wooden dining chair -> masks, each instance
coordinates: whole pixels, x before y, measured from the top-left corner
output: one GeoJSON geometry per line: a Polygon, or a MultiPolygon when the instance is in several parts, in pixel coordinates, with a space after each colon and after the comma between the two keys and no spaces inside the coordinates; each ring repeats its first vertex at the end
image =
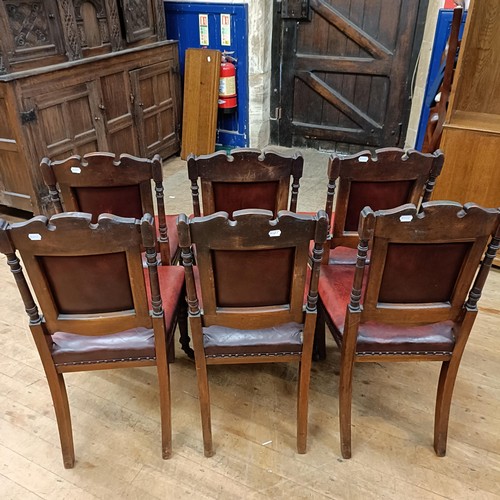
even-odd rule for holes
{"type": "Polygon", "coordinates": [[[374,212],[368,207],[364,208],[360,216],[357,266],[347,265],[322,266],[319,283],[320,307],[317,329],[324,329],[325,321],[341,350],[341,360],[339,390],[339,405],[341,452],[344,458],[351,458],[351,415],[353,368],[355,362],[438,361],[442,363],[437,392],[434,431],[434,449],[438,456],[445,456],[452,393],[461,358],[478,310],[477,303],[493,260],[500,244],[500,211],[496,209],[485,209],[471,203],[464,206],[451,202],[425,202],[420,213],[412,203],[392,210],[374,212]],[[371,264],[366,267],[366,257],[370,241],[372,245],[371,264]]]}
{"type": "Polygon", "coordinates": [[[421,198],[424,203],[430,199],[436,180],[443,166],[444,156],[440,151],[430,154],[423,154],[414,150],[405,150],[397,148],[383,148],[376,150],[374,154],[369,151],[363,151],[351,156],[341,157],[335,154],[330,157],[328,167],[328,182],[326,206],[325,210],[329,216],[331,231],[327,244],[328,251],[323,255],[324,263],[354,264],[356,260],[356,248],[359,239],[357,231],[360,211],[366,206],[370,206],[373,210],[391,209],[409,202],[419,206],[421,198]],[[334,202],[335,191],[337,193],[335,207],[334,202]]]}
{"type": "Polygon", "coordinates": [[[153,180],[158,215],[155,219],[155,226],[157,231],[158,247],[162,265],[174,264],[178,262],[180,253],[176,228],[176,215],[165,215],[164,193],[161,156],[155,155],[153,159],[139,158],[123,153],[118,159],[113,153],[95,152],[80,156],[76,155],[60,161],[52,161],[48,158],[43,158],[40,165],[43,179],[48,188],[50,198],[56,213],[77,211],[91,213],[95,222],[101,213],[108,213],[124,217],[132,217],[140,220],[144,213],[155,214],[152,189],[153,180]]]}
{"type": "Polygon", "coordinates": [[[205,456],[213,456],[207,365],[273,362],[299,362],[297,418],[297,447],[299,453],[306,453],[308,396],[314,328],[316,317],[317,285],[322,252],[328,226],[326,214],[318,211],[317,216],[297,215],[290,212],[280,212],[275,220],[270,210],[242,210],[233,213],[233,221],[224,211],[201,218],[188,219],[186,215],[180,214],[178,225],[183,263],[185,270],[191,332],[193,338],[200,402],[205,456]],[[311,239],[315,241],[312,270],[308,267],[308,250],[311,239]],[[192,245],[196,245],[198,266],[193,268],[192,245]]]}
{"type": "Polygon", "coordinates": [[[201,181],[203,215],[208,215],[220,211],[224,211],[230,214],[238,210],[252,208],[271,210],[276,217],[279,210],[289,210],[296,213],[299,186],[299,182],[303,172],[303,158],[301,154],[286,155],[271,150],[263,151],[252,149],[233,149],[229,155],[223,151],[219,151],[212,154],[196,156],[191,154],[187,160],[193,203],[193,213],[197,217],[202,215],[200,207],[198,179],[201,181]],[[290,182],[292,178],[292,187],[290,196],[290,182]]]}
{"type": "Polygon", "coordinates": [[[424,105],[430,106],[429,113],[422,149],[423,152],[432,152],[439,148],[451,93],[458,53],[460,46],[460,41],[459,39],[463,13],[463,8],[457,5],[453,10],[450,33],[445,49],[442,55],[441,65],[437,75],[439,86],[433,82],[430,92],[435,105],[426,102],[424,105]],[[439,99],[436,98],[439,93],[439,99]]]}
{"type": "Polygon", "coordinates": [[[184,302],[184,272],[181,266],[157,266],[153,218],[148,213],[140,220],[121,218],[107,214],[100,216],[94,225],[91,214],[79,213],[61,213],[48,220],[45,216],[37,216],[29,221],[10,225],[0,219],[0,251],[6,255],[29,317],[29,325],[45,371],[54,406],[65,468],[73,468],[75,460],[69,404],[63,374],[69,372],[149,366],[156,366],[160,396],[162,447],[163,458],[169,458],[172,450],[171,441],[169,366],[166,353],[172,346],[173,332],[178,320],[187,322],[187,314],[180,313],[184,302]],[[40,314],[20,264],[17,251],[21,257],[42,314],[40,314]],[[142,267],[141,245],[146,247],[148,270],[142,267]],[[143,275],[148,272],[149,280],[143,275]]]}

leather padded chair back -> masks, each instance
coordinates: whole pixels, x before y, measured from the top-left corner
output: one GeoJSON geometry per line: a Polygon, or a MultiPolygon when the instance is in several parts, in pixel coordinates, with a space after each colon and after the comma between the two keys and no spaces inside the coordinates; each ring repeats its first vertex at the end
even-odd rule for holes
{"type": "Polygon", "coordinates": [[[190,155],[188,159],[188,173],[191,184],[194,216],[201,216],[198,179],[201,179],[203,214],[208,215],[220,211],[224,211],[230,214],[238,210],[247,209],[260,209],[271,210],[275,217],[280,210],[288,210],[296,212],[299,183],[303,169],[303,158],[298,152],[291,156],[284,155],[270,150],[262,152],[254,149],[234,149],[229,155],[222,151],[207,155],[198,156],[190,155]],[[290,205],[288,202],[291,177],[293,178],[290,205]]]}
{"type": "Polygon", "coordinates": [[[464,205],[451,202],[430,202],[424,204],[422,212],[418,213],[414,205],[406,205],[390,211],[374,212],[367,208],[362,212],[360,220],[360,238],[372,239],[372,255],[361,321],[387,321],[399,323],[419,323],[451,320],[459,323],[469,290],[487,245],[498,224],[498,211],[494,209],[484,209],[473,204],[464,205]]]}
{"type": "Polygon", "coordinates": [[[52,161],[45,157],[40,164],[43,179],[49,190],[50,197],[56,212],[84,212],[92,214],[92,221],[96,222],[99,215],[103,213],[113,214],[118,216],[139,219],[146,213],[155,214],[151,182],[155,184],[155,197],[158,215],[156,223],[158,234],[158,247],[163,265],[177,262],[179,254],[176,231],[171,230],[170,235],[167,226],[174,228],[176,216],[165,216],[163,179],[161,158],[158,154],[151,160],[123,154],[118,158],[113,153],[95,152],[80,156],[76,155],[60,161],[52,161]]]}
{"type": "Polygon", "coordinates": [[[329,160],[328,171],[329,181],[326,208],[332,227],[332,234],[328,244],[332,250],[339,246],[355,248],[358,242],[358,224],[360,211],[366,206],[370,206],[374,211],[390,209],[410,202],[418,206],[422,197],[424,202],[429,200],[437,177],[440,173],[443,163],[443,154],[438,151],[432,154],[423,154],[414,150],[407,151],[396,148],[377,149],[373,155],[370,151],[363,151],[354,155],[343,157],[332,155],[329,160]],[[335,210],[333,210],[334,197],[337,179],[338,183],[335,210]]]}

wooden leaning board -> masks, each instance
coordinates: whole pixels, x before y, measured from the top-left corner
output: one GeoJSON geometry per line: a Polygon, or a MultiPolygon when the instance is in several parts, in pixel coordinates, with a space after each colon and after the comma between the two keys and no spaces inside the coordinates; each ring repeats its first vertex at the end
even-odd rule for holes
{"type": "Polygon", "coordinates": [[[218,98],[221,58],[221,54],[219,50],[199,49],[186,49],[184,88],[182,139],[181,158],[185,160],[190,153],[198,155],[211,153],[215,151],[216,128],[217,120],[218,98]]]}

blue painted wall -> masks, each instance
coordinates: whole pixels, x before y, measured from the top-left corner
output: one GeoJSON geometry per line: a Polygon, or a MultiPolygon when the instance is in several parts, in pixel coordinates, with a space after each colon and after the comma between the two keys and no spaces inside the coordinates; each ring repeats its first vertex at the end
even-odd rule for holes
{"type": "MultiPolygon", "coordinates": [[[[435,96],[436,80],[440,72],[441,58],[450,34],[453,11],[452,9],[441,9],[439,12],[434,41],[431,57],[428,76],[425,91],[417,135],[415,149],[421,150],[424,141],[426,129],[430,111],[430,106],[435,96]]],[[[463,31],[467,14],[466,10],[462,17],[462,22],[459,34],[459,39],[462,38],[463,31]]]]}
{"type": "Polygon", "coordinates": [[[249,97],[248,80],[247,5],[243,4],[221,4],[170,2],[165,1],[164,5],[166,18],[167,38],[179,40],[179,54],[181,75],[184,75],[185,49],[190,48],[200,48],[199,25],[199,14],[207,14],[209,18],[209,44],[207,48],[235,53],[231,55],[236,58],[236,79],[238,103],[236,111],[230,114],[224,114],[219,110],[216,139],[217,145],[231,148],[248,146],[249,97]],[[231,14],[231,46],[222,46],[221,40],[220,13],[231,14]]]}

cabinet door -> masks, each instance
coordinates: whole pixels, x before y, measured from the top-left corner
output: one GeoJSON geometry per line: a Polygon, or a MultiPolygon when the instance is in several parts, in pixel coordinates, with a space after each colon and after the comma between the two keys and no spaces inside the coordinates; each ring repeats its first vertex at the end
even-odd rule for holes
{"type": "Polygon", "coordinates": [[[63,54],[62,31],[60,26],[58,9],[55,0],[36,1],[16,0],[0,0],[0,16],[3,20],[0,26],[6,34],[4,39],[5,49],[8,53],[8,57],[11,62],[17,62],[44,57],[63,54]]]}
{"type": "Polygon", "coordinates": [[[141,156],[150,157],[158,152],[163,158],[173,154],[179,150],[178,130],[176,125],[178,120],[175,102],[175,78],[172,61],[166,61],[136,70],[130,72],[136,119],[141,156]]]}
{"type": "Polygon", "coordinates": [[[125,22],[126,40],[130,43],[146,38],[155,34],[155,27],[153,10],[152,5],[152,0],[121,0],[123,16],[125,22]]]}
{"type": "Polygon", "coordinates": [[[17,108],[15,104],[15,97],[14,82],[0,83],[0,204],[10,206],[29,211],[33,210],[30,200],[32,192],[32,182],[29,171],[29,167],[24,154],[21,133],[19,129],[17,117],[17,108]]]}
{"type": "Polygon", "coordinates": [[[100,101],[98,105],[104,121],[109,151],[118,155],[122,153],[126,153],[139,156],[140,152],[134,120],[132,99],[133,97],[130,86],[130,80],[127,70],[100,77],[100,101]]]}
{"type": "Polygon", "coordinates": [[[87,82],[44,94],[34,96],[24,101],[25,109],[33,109],[35,113],[34,119],[29,124],[31,129],[39,158],[46,155],[52,159],[62,159],[74,154],[82,155],[88,152],[97,151],[106,151],[108,147],[106,138],[104,122],[98,104],[96,82],[87,82]]]}

